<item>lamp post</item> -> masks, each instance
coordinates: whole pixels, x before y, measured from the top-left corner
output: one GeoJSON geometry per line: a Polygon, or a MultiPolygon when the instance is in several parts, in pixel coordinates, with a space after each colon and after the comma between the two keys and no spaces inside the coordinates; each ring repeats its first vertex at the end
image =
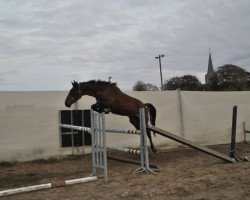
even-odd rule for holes
{"type": "Polygon", "coordinates": [[[113,77],[108,77],[109,79],[109,84],[111,82],[111,78],[113,77]]]}
{"type": "Polygon", "coordinates": [[[163,90],[163,84],[162,73],[161,62],[161,58],[165,56],[164,54],[160,54],[162,55],[158,55],[158,56],[154,58],[157,59],[159,60],[160,73],[161,83],[161,90],[163,90]]]}

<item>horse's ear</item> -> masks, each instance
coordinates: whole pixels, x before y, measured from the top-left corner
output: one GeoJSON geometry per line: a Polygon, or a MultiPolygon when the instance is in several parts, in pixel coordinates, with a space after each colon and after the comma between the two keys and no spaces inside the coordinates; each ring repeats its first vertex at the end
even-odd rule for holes
{"type": "Polygon", "coordinates": [[[79,83],[75,81],[71,82],[73,87],[79,87],[79,83]]]}

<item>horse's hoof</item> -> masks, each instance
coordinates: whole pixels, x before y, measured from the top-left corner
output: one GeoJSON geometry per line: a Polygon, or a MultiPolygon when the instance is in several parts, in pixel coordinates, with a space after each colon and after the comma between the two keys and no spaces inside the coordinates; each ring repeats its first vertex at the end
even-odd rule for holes
{"type": "Polygon", "coordinates": [[[152,152],[155,153],[158,151],[155,147],[153,150],[152,148],[152,152]]]}
{"type": "Polygon", "coordinates": [[[104,113],[107,114],[109,114],[110,110],[111,109],[106,108],[108,109],[104,109],[104,113]]]}

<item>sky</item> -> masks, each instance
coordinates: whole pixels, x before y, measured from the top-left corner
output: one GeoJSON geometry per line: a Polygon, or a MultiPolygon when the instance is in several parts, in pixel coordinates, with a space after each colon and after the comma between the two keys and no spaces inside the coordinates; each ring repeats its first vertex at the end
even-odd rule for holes
{"type": "Polygon", "coordinates": [[[204,76],[207,72],[209,47],[211,51],[214,68],[227,64],[233,64],[250,71],[250,0],[244,0],[104,0],[0,0],[0,91],[37,91],[70,90],[72,80],[83,82],[94,79],[99,79],[108,81],[110,76],[112,82],[116,82],[122,90],[129,91],[138,80],[160,87],[160,79],[159,62],[154,58],[158,55],[163,54],[162,62],[162,72],[164,81],[172,77],[190,74],[197,76],[202,83],[204,83],[204,76]]]}

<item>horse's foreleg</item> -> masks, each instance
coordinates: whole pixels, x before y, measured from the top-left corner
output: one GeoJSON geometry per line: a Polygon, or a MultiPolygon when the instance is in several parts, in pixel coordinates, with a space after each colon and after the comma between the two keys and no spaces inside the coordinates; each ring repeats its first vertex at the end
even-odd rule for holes
{"type": "Polygon", "coordinates": [[[91,109],[97,112],[100,112],[101,114],[100,109],[98,103],[97,102],[91,106],[91,109]]]}
{"type": "Polygon", "coordinates": [[[107,114],[111,111],[109,110],[111,109],[107,108],[98,102],[97,102],[91,106],[91,110],[92,109],[97,112],[102,113],[103,111],[106,115],[107,114]]]}

